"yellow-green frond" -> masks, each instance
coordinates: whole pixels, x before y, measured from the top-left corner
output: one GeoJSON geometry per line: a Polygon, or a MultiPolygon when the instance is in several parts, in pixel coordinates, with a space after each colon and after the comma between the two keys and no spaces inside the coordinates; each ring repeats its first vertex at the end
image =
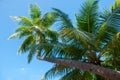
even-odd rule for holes
{"type": "Polygon", "coordinates": [[[32,20],[24,16],[11,16],[11,18],[12,18],[16,21],[17,21],[19,25],[24,26],[29,26],[27,27],[33,26],[32,20]]]}
{"type": "Polygon", "coordinates": [[[8,41],[9,39],[18,38],[19,37],[20,33],[21,32],[17,32],[15,33],[10,36],[9,35],[8,41]]]}
{"type": "Polygon", "coordinates": [[[40,18],[41,14],[40,8],[39,8],[37,4],[31,4],[30,7],[30,16],[34,21],[36,18],[40,18]]]}
{"type": "Polygon", "coordinates": [[[46,13],[46,15],[45,13],[41,19],[41,22],[42,26],[46,28],[50,28],[55,22],[57,17],[55,14],[51,13],[46,13]]]}
{"type": "Polygon", "coordinates": [[[111,5],[111,10],[113,11],[119,7],[120,7],[120,0],[115,0],[115,1],[114,5],[111,5]]]}

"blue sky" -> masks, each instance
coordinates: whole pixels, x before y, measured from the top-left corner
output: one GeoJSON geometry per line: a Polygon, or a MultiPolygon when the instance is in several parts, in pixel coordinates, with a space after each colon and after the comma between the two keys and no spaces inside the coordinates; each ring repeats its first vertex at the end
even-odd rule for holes
{"type": "MultiPolygon", "coordinates": [[[[37,3],[40,7],[43,13],[48,12],[46,11],[51,11],[51,8],[54,7],[60,9],[68,14],[74,23],[74,14],[79,10],[81,2],[86,0],[0,0],[0,35],[1,33],[0,40],[0,75],[0,80],[40,80],[40,79],[44,74],[47,70],[51,68],[53,64],[42,61],[39,61],[34,58],[32,62],[29,64],[27,64],[27,56],[26,54],[22,55],[17,55],[17,51],[22,40],[15,39],[11,40],[7,40],[7,39],[14,31],[17,27],[17,23],[16,23],[8,16],[28,16],[29,4],[33,3],[37,3]]],[[[107,7],[115,1],[113,0],[100,0],[100,10],[102,10],[107,7]]]]}

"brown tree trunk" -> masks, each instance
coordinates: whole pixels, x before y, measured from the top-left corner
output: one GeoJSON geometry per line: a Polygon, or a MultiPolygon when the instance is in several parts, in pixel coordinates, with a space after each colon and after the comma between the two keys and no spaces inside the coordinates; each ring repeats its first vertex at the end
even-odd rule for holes
{"type": "Polygon", "coordinates": [[[51,58],[44,58],[37,56],[37,59],[40,60],[47,61],[52,63],[61,64],[59,65],[64,65],[77,68],[77,69],[81,69],[87,71],[95,73],[107,79],[114,80],[120,80],[120,73],[116,71],[110,69],[95,65],[91,64],[78,61],[72,60],[59,59],[51,58]]]}

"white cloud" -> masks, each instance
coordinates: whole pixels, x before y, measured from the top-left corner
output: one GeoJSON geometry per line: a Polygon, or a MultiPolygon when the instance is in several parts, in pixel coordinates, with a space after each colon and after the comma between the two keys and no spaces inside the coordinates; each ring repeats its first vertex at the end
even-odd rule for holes
{"type": "Polygon", "coordinates": [[[25,71],[25,68],[22,68],[19,70],[24,71],[25,71]]]}
{"type": "Polygon", "coordinates": [[[27,68],[21,67],[23,68],[20,68],[17,72],[22,75],[27,75],[29,73],[30,69],[31,68],[27,68]]]}

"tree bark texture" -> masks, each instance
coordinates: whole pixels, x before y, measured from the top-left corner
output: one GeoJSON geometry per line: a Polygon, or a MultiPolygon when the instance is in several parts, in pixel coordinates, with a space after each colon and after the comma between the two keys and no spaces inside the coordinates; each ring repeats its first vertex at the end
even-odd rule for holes
{"type": "Polygon", "coordinates": [[[91,64],[78,61],[72,60],[58,59],[52,58],[48,58],[44,57],[44,58],[37,56],[37,59],[40,60],[47,61],[52,63],[61,64],[59,65],[64,65],[77,68],[77,69],[81,69],[87,71],[95,73],[107,79],[114,80],[120,80],[120,73],[117,71],[113,71],[115,70],[110,69],[95,65],[91,64]]]}

